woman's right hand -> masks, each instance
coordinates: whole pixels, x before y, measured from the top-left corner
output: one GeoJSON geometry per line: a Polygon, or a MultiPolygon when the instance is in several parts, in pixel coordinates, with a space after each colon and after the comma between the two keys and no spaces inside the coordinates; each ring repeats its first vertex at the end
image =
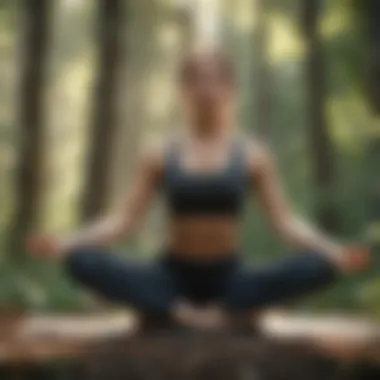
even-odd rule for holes
{"type": "Polygon", "coordinates": [[[39,257],[58,257],[64,253],[68,248],[66,243],[65,245],[65,240],[59,237],[52,235],[32,235],[26,239],[26,248],[28,252],[34,256],[39,257]]]}

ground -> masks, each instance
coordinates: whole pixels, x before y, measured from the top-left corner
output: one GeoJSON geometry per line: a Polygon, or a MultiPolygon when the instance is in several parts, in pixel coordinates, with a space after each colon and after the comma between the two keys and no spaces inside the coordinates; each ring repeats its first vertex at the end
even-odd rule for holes
{"type": "MultiPolygon", "coordinates": [[[[21,371],[24,375],[18,378],[36,378],[35,371],[55,371],[49,364],[64,359],[76,364],[75,368],[81,379],[119,379],[122,373],[130,380],[163,378],[207,380],[218,379],[278,380],[317,379],[362,379],[380,378],[380,370],[377,363],[380,356],[380,327],[366,320],[350,319],[346,316],[313,317],[309,315],[297,315],[280,312],[268,313],[260,323],[261,336],[221,332],[182,332],[164,331],[136,332],[136,318],[122,311],[100,315],[25,315],[21,313],[9,313],[0,315],[0,346],[1,380],[7,380],[9,374],[21,371]],[[34,377],[27,377],[28,373],[34,373],[34,377]]],[[[47,378],[54,379],[50,372],[47,378]]]]}

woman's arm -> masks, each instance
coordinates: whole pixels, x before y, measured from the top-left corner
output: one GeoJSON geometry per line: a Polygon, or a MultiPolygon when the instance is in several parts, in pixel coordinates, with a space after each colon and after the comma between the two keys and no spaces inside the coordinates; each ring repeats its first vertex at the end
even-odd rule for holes
{"type": "Polygon", "coordinates": [[[155,149],[144,154],[137,165],[131,187],[127,194],[123,205],[113,212],[94,221],[68,236],[64,237],[38,236],[33,236],[27,241],[28,248],[32,253],[41,254],[61,254],[78,247],[92,245],[103,245],[110,244],[115,242],[124,236],[130,235],[136,232],[145,216],[161,176],[162,160],[162,149],[155,149]]]}
{"type": "MultiPolygon", "coordinates": [[[[331,260],[339,266],[353,265],[355,263],[347,263],[346,259],[352,259],[351,255],[347,256],[348,249],[335,241],[321,232],[294,212],[284,193],[274,159],[268,149],[262,145],[256,144],[250,150],[250,166],[255,188],[263,208],[271,226],[275,229],[281,238],[285,241],[291,244],[308,250],[317,251],[325,255],[331,260]]],[[[362,250],[355,249],[355,253],[363,253],[362,250]]],[[[354,250],[351,247],[349,254],[354,250]]]]}

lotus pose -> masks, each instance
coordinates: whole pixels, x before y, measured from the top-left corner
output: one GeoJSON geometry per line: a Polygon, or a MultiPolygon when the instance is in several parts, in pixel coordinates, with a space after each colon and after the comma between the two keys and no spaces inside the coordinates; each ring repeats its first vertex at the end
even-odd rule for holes
{"type": "Polygon", "coordinates": [[[183,61],[178,70],[178,86],[187,123],[171,137],[142,155],[124,205],[112,214],[92,223],[68,237],[39,235],[28,238],[28,249],[34,254],[61,258],[67,267],[70,275],[79,283],[103,296],[147,313],[169,317],[182,323],[205,324],[225,323],[226,316],[249,310],[257,310],[316,291],[335,280],[343,273],[363,269],[367,264],[369,253],[365,247],[338,244],[302,220],[292,209],[283,192],[272,154],[264,144],[237,131],[235,115],[235,104],[237,88],[233,63],[227,55],[217,50],[191,53],[183,61]],[[283,240],[294,247],[294,255],[285,257],[266,267],[249,267],[242,262],[239,231],[246,200],[249,196],[257,196],[270,224],[283,240]],[[149,208],[150,202],[156,192],[161,194],[167,210],[167,233],[164,246],[159,250],[158,258],[147,263],[136,262],[107,253],[107,246],[136,232],[149,208]]]}

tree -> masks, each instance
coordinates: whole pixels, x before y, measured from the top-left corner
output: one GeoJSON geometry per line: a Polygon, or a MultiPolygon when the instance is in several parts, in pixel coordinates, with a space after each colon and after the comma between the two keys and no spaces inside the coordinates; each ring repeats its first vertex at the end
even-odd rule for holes
{"type": "Polygon", "coordinates": [[[25,233],[37,223],[40,205],[43,182],[44,156],[44,98],[46,65],[47,61],[51,19],[51,9],[52,2],[48,0],[24,0],[22,4],[23,20],[22,58],[21,76],[19,98],[19,155],[16,169],[14,190],[15,194],[15,213],[11,222],[10,245],[11,250],[18,250],[25,233]]]}
{"type": "Polygon", "coordinates": [[[268,53],[268,17],[269,5],[268,0],[256,0],[256,4],[255,8],[256,14],[255,43],[256,47],[255,52],[256,53],[254,58],[257,65],[255,87],[255,113],[254,117],[258,132],[262,137],[266,137],[269,132],[270,125],[270,73],[268,53]]]}
{"type": "Polygon", "coordinates": [[[114,145],[117,134],[117,102],[119,74],[121,64],[122,30],[122,0],[99,0],[98,38],[99,42],[98,61],[98,76],[95,89],[90,134],[90,142],[84,192],[82,202],[82,213],[84,219],[89,219],[106,208],[112,191],[112,166],[114,145]]]}
{"type": "Polygon", "coordinates": [[[370,99],[371,109],[374,115],[373,132],[369,138],[368,151],[369,160],[368,164],[370,168],[370,202],[371,218],[376,227],[376,246],[380,247],[380,230],[379,226],[380,216],[380,182],[378,174],[380,155],[380,65],[380,26],[379,22],[380,12],[380,3],[374,0],[370,0],[365,3],[367,11],[365,15],[368,22],[368,26],[366,34],[369,42],[367,45],[369,51],[367,55],[368,58],[370,91],[370,99]]]}
{"type": "Polygon", "coordinates": [[[321,0],[309,0],[303,2],[303,15],[302,19],[303,25],[303,29],[306,42],[306,78],[308,98],[308,110],[310,130],[309,137],[314,181],[318,191],[322,192],[324,196],[317,204],[317,219],[321,226],[330,231],[337,230],[339,222],[337,212],[331,201],[330,197],[326,197],[333,186],[334,180],[334,167],[332,139],[329,133],[329,128],[325,108],[325,101],[326,89],[323,52],[322,43],[319,33],[319,24],[321,9],[321,0]]]}
{"type": "Polygon", "coordinates": [[[363,3],[367,5],[368,13],[368,23],[369,45],[369,55],[370,82],[370,95],[371,107],[378,116],[380,113],[380,85],[379,87],[380,79],[380,26],[379,22],[380,12],[380,3],[375,0],[371,0],[363,3]]]}

